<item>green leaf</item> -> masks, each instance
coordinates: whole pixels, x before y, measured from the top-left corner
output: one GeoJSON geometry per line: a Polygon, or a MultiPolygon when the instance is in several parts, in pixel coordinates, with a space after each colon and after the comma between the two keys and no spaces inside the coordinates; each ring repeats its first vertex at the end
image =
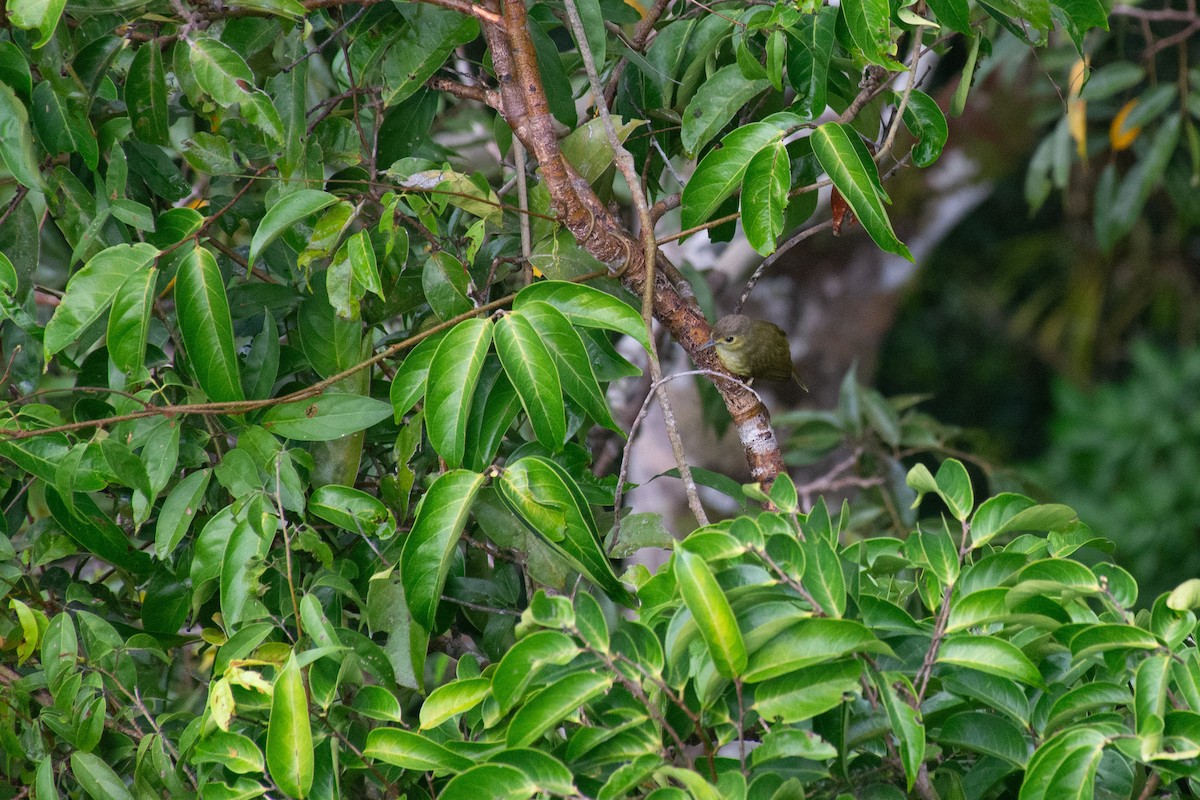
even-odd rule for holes
{"type": "MultiPolygon", "coordinates": [[[[188,42],[190,62],[196,83],[220,106],[227,107],[248,100],[254,89],[254,75],[240,54],[220,40],[209,36],[201,36],[188,42]]],[[[252,262],[254,250],[252,246],[251,255],[252,262]]]]}
{"type": "Polygon", "coordinates": [[[443,337],[430,363],[425,395],[426,427],[433,448],[451,468],[461,466],[464,457],[466,430],[476,383],[492,340],[493,324],[490,320],[477,318],[461,322],[443,337]]]}
{"type": "Polygon", "coordinates": [[[543,342],[554,360],[562,387],[568,396],[578,404],[583,411],[597,423],[618,433],[624,434],[611,415],[607,402],[594,373],[584,341],[565,316],[552,306],[539,300],[523,304],[519,313],[532,325],[539,339],[543,342]]]}
{"type": "Polygon", "coordinates": [[[419,715],[421,729],[426,730],[438,727],[444,722],[477,706],[490,692],[491,682],[488,678],[479,677],[453,681],[437,688],[428,696],[422,705],[419,715]]]}
{"type": "Polygon", "coordinates": [[[544,688],[517,710],[507,730],[506,741],[508,747],[524,747],[532,745],[540,736],[559,724],[567,717],[580,711],[587,701],[608,691],[614,681],[613,676],[589,671],[570,674],[544,688]]]}
{"type": "Polygon", "coordinates": [[[177,243],[197,232],[203,224],[205,219],[203,215],[191,208],[171,208],[159,214],[152,229],[147,232],[146,240],[158,248],[165,248],[177,243]]]}
{"type": "Polygon", "coordinates": [[[464,470],[452,470],[437,477],[418,505],[412,529],[404,543],[400,559],[402,580],[409,608],[415,620],[427,630],[432,631],[436,628],[436,616],[454,550],[461,534],[473,501],[484,480],[484,475],[464,470]]]}
{"type": "Polygon", "coordinates": [[[332,441],[368,428],[393,415],[390,404],[372,398],[354,394],[328,392],[313,399],[272,406],[264,415],[260,423],[263,428],[284,438],[302,441],[332,441]]]}
{"type": "Polygon", "coordinates": [[[39,134],[42,145],[52,155],[62,153],[79,154],[88,168],[95,171],[99,160],[99,151],[97,139],[86,118],[75,109],[66,104],[66,99],[58,93],[48,81],[42,81],[34,89],[31,108],[33,122],[39,134]]]}
{"type": "Polygon", "coordinates": [[[393,377],[389,395],[395,420],[398,424],[425,394],[430,365],[440,343],[441,335],[432,335],[420,341],[405,358],[393,377]]]}
{"type": "Polygon", "coordinates": [[[157,249],[145,242],[132,245],[115,245],[96,254],[69,279],[63,296],[46,328],[43,345],[46,360],[76,340],[86,328],[98,319],[109,307],[129,277],[140,270],[144,270],[160,253],[157,249]]]}
{"type": "Polygon", "coordinates": [[[376,497],[351,487],[329,484],[314,490],[307,503],[307,510],[317,517],[349,531],[371,536],[389,537],[395,532],[395,519],[385,505],[376,497]]]}
{"type": "Polygon", "coordinates": [[[898,672],[887,672],[874,675],[874,682],[879,692],[879,696],[886,710],[891,726],[891,733],[897,740],[907,782],[907,791],[911,792],[924,759],[926,744],[925,730],[918,711],[911,703],[916,703],[916,691],[906,675],[898,672]]]}
{"type": "Polygon", "coordinates": [[[788,193],[791,187],[790,165],[787,150],[781,140],[764,148],[752,158],[746,169],[741,196],[741,220],[749,243],[760,255],[767,256],[775,251],[777,237],[783,231],[785,222],[784,216],[788,202],[788,193]]]}
{"type": "Polygon", "coordinates": [[[110,766],[101,758],[93,753],[77,751],[70,754],[71,773],[92,800],[133,800],[133,796],[126,787],[124,782],[110,766]]]}
{"type": "Polygon", "coordinates": [[[580,649],[571,638],[557,631],[544,630],[535,632],[521,639],[505,653],[492,676],[491,682],[492,692],[501,712],[507,714],[524,696],[526,691],[539,675],[540,670],[548,666],[563,666],[569,663],[580,653],[580,649]]]}
{"type": "Polygon", "coordinates": [[[134,136],[147,143],[165,146],[170,145],[167,87],[161,52],[157,42],[148,42],[138,48],[130,65],[124,89],[124,97],[134,136]]]}
{"type": "Polygon", "coordinates": [[[1028,745],[1026,737],[1018,727],[1003,716],[982,711],[966,711],[954,715],[944,722],[937,737],[939,743],[976,752],[1005,760],[1019,768],[1023,768],[1027,759],[1028,745]]]}
{"type": "Polygon", "coordinates": [[[365,290],[385,299],[382,287],[375,254],[372,248],[368,233],[364,230],[357,233],[350,237],[346,244],[349,260],[355,281],[365,290]]]}
{"type": "Polygon", "coordinates": [[[538,794],[539,786],[520,770],[512,766],[488,763],[476,765],[452,778],[438,795],[439,800],[477,800],[483,796],[491,800],[526,800],[538,794]]]}
{"type": "Polygon", "coordinates": [[[191,760],[195,763],[201,764],[206,763],[223,765],[236,774],[262,773],[264,766],[264,757],[262,752],[252,739],[237,733],[216,730],[196,743],[191,760]]]}
{"type": "Polygon", "coordinates": [[[648,349],[649,343],[645,325],[639,312],[626,303],[604,292],[589,286],[562,281],[540,281],[532,284],[519,292],[513,303],[513,310],[521,310],[524,304],[541,301],[554,307],[564,314],[574,326],[586,328],[597,328],[614,331],[632,337],[648,349]]]}
{"type": "Polygon", "coordinates": [[[416,4],[402,9],[407,22],[384,58],[382,68],[386,89],[383,98],[385,108],[395,105],[413,94],[441,67],[456,47],[474,40],[479,34],[479,26],[474,17],[426,4],[416,4]]]}
{"type": "Polygon", "coordinates": [[[265,536],[248,520],[238,521],[228,539],[221,557],[219,589],[221,612],[228,625],[236,629],[245,621],[252,621],[267,615],[267,610],[258,599],[261,589],[259,577],[262,571],[261,562],[265,555],[275,528],[275,519],[271,517],[271,532],[265,536]]]}
{"type": "Polygon", "coordinates": [[[1094,780],[1106,742],[1104,733],[1086,728],[1072,728],[1043,743],[1030,759],[1019,794],[1019,800],[1083,800],[1094,797],[1094,780]]]}
{"type": "Polygon", "coordinates": [[[796,621],[750,653],[743,679],[750,684],[779,676],[800,668],[828,662],[855,652],[889,653],[890,649],[876,638],[874,633],[858,622],[838,619],[813,618],[796,621]]]}
{"type": "Polygon", "coordinates": [[[933,12],[938,22],[965,36],[970,34],[970,11],[968,0],[928,0],[928,6],[933,12]]]}
{"type": "Polygon", "coordinates": [[[106,340],[110,357],[115,365],[127,375],[135,375],[143,365],[148,332],[159,270],[152,268],[136,271],[127,278],[115,296],[109,317],[106,340]]]}
{"type": "Polygon", "coordinates": [[[8,0],[7,11],[9,22],[16,27],[37,32],[31,44],[33,49],[39,49],[49,42],[66,5],[66,0],[8,0]]]}
{"type": "Polygon", "coordinates": [[[890,20],[891,12],[887,0],[847,0],[841,5],[842,13],[852,38],[857,46],[859,54],[869,62],[885,66],[891,65],[895,47],[890,31],[890,20]]]}
{"type": "Polygon", "coordinates": [[[276,786],[289,798],[306,798],[313,784],[314,770],[314,755],[307,697],[299,665],[293,653],[288,659],[275,677],[270,714],[267,728],[266,761],[269,773],[276,786]]]}
{"type": "Polygon", "coordinates": [[[813,149],[819,162],[867,232],[881,249],[913,261],[912,256],[907,247],[897,239],[876,188],[879,181],[877,168],[869,156],[864,157],[865,149],[854,143],[858,135],[850,126],[830,121],[819,126],[811,135],[813,149]]]}
{"type": "Polygon", "coordinates": [[[517,311],[501,317],[495,324],[494,338],[497,352],[506,373],[520,398],[530,424],[538,441],[552,451],[560,451],[566,436],[566,423],[561,384],[555,361],[535,328],[521,311],[517,311]]]}
{"type": "Polygon", "coordinates": [[[267,210],[253,236],[249,247],[248,260],[251,267],[260,253],[286,230],[298,222],[338,201],[337,197],[321,190],[303,189],[284,196],[276,202],[267,210]]]}
{"type": "Polygon", "coordinates": [[[913,162],[919,167],[926,167],[934,163],[940,155],[948,136],[948,129],[944,114],[933,99],[922,91],[912,90],[903,117],[905,124],[917,141],[913,149],[913,162]]]}
{"type": "Polygon", "coordinates": [[[79,654],[77,636],[73,620],[67,612],[60,612],[51,619],[42,637],[40,654],[47,686],[56,697],[65,679],[77,671],[79,654]]]}
{"type": "Polygon", "coordinates": [[[465,266],[453,255],[443,250],[438,250],[426,262],[422,272],[422,286],[427,300],[439,319],[445,321],[469,311],[474,307],[468,294],[470,277],[465,266]]]}
{"type": "Polygon", "coordinates": [[[695,157],[706,144],[730,122],[736,112],[754,97],[770,87],[770,82],[765,77],[757,79],[747,79],[737,64],[729,64],[716,71],[702,84],[684,110],[681,132],[681,142],[687,157],[695,157]]]}
{"type": "Polygon", "coordinates": [[[834,47],[838,9],[831,6],[822,6],[817,14],[805,21],[800,33],[800,46],[788,47],[788,78],[796,92],[796,98],[790,109],[806,121],[814,120],[826,111],[829,67],[834,47]]]}
{"type": "Polygon", "coordinates": [[[961,634],[948,637],[938,651],[937,662],[962,666],[1001,677],[1014,679],[1033,686],[1043,686],[1042,676],[1026,655],[1014,645],[1004,640],[987,636],[961,634]]]}
{"type": "Polygon", "coordinates": [[[164,501],[157,520],[155,536],[155,554],[158,559],[165,560],[170,556],[186,534],[200,506],[212,475],[212,470],[204,469],[194,472],[181,479],[164,501]]]}
{"type": "Polygon", "coordinates": [[[232,323],[223,279],[215,259],[210,252],[198,245],[180,259],[174,291],[180,333],[195,377],[210,399],[217,402],[239,401],[244,399],[234,341],[232,323]]]}
{"type": "MultiPolygon", "coordinates": [[[[801,722],[838,706],[847,696],[861,693],[860,679],[862,672],[862,665],[854,659],[845,659],[798,669],[762,682],[755,687],[753,708],[766,720],[777,720],[787,723],[801,722]]],[[[760,757],[756,754],[756,763],[760,757]]]]}
{"type": "Polygon", "coordinates": [[[367,743],[363,752],[364,756],[409,770],[420,772],[463,772],[474,766],[472,761],[451,751],[426,736],[395,728],[385,728],[372,729],[367,736],[367,743]]]}
{"type": "Polygon", "coordinates": [[[1200,579],[1194,578],[1185,581],[1172,590],[1167,597],[1166,604],[1171,610],[1183,612],[1200,607],[1200,579]]]}
{"type": "MultiPolygon", "coordinates": [[[[559,142],[563,154],[583,179],[589,183],[594,183],[604,175],[614,162],[612,144],[607,135],[602,119],[597,117],[575,128],[559,142]]],[[[637,119],[626,121],[619,117],[613,117],[612,122],[619,142],[624,142],[633,131],[647,122],[637,119]]]]}
{"type": "Polygon", "coordinates": [[[846,586],[840,558],[826,539],[811,537],[801,545],[804,555],[804,570],[803,583],[823,611],[828,615],[839,618],[845,614],[846,606],[846,586]]]}
{"type": "Polygon", "coordinates": [[[302,19],[306,13],[305,7],[297,0],[237,0],[232,5],[236,7],[257,10],[294,20],[302,19]]]}
{"type": "Polygon", "coordinates": [[[710,151],[704,156],[684,187],[681,198],[681,228],[690,229],[707,221],[728,197],[741,187],[747,167],[756,154],[772,143],[781,141],[785,130],[779,125],[764,120],[737,128],[722,139],[721,147],[710,151]]]}
{"type": "Polygon", "coordinates": [[[695,620],[718,672],[728,678],[739,677],[747,665],[746,647],[731,607],[715,577],[703,559],[685,549],[675,551],[674,574],[685,604],[695,620]]]}
{"type": "Polygon", "coordinates": [[[617,578],[601,545],[595,520],[581,490],[567,471],[555,462],[537,455],[519,459],[505,466],[498,485],[501,497],[517,515],[554,550],[616,601],[629,606],[637,604],[634,598],[617,578]]]}
{"type": "Polygon", "coordinates": [[[1072,637],[1069,643],[1072,655],[1076,660],[1112,650],[1124,650],[1131,649],[1154,650],[1160,647],[1159,641],[1149,632],[1133,625],[1113,624],[1093,624],[1081,630],[1072,637]]]}

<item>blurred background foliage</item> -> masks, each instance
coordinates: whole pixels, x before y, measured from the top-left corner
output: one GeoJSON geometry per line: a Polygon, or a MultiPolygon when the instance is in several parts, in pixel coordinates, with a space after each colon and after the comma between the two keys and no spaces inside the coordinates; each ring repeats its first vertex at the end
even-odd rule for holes
{"type": "Polygon", "coordinates": [[[905,291],[881,348],[875,383],[885,396],[927,392],[924,411],[947,424],[967,426],[966,436],[980,457],[1018,466],[1024,488],[1075,506],[1096,533],[1117,543],[1116,559],[1130,568],[1148,597],[1200,573],[1200,410],[1200,141],[1200,44],[1194,7],[1178,2],[1154,9],[1116,4],[1107,33],[1095,32],[1085,45],[1086,66],[1068,40],[1035,55],[1000,38],[975,79],[993,98],[980,115],[959,120],[979,135],[956,138],[977,179],[988,181],[989,191],[939,242],[905,291]],[[1055,77],[1090,75],[1085,86],[1055,77]]]}

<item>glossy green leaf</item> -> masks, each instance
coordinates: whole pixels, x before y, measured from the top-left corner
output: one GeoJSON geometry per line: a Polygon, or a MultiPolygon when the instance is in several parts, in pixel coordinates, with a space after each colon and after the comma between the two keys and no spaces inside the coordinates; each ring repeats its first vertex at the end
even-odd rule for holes
{"type": "Polygon", "coordinates": [[[1085,728],[1073,728],[1043,743],[1030,760],[1020,791],[1019,800],[1082,800],[1094,797],[1094,779],[1107,741],[1103,733],[1085,728]]]}
{"type": "Polygon", "coordinates": [[[538,792],[538,785],[520,770],[512,766],[491,763],[477,765],[455,776],[445,787],[439,795],[439,800],[477,800],[482,797],[486,797],[490,800],[526,800],[535,796],[538,792]]]}
{"type": "Polygon", "coordinates": [[[430,693],[422,705],[419,715],[421,730],[436,728],[444,722],[477,706],[490,692],[491,680],[480,677],[462,680],[457,680],[439,687],[430,693]]]}
{"type": "Polygon", "coordinates": [[[390,399],[395,420],[399,422],[425,394],[430,365],[439,345],[441,336],[435,335],[423,339],[408,353],[394,375],[390,389],[390,399]]]}
{"type": "Polygon", "coordinates": [[[914,89],[910,94],[903,118],[906,125],[917,141],[913,149],[913,163],[920,167],[926,167],[934,163],[940,155],[948,136],[948,129],[944,114],[930,95],[914,89]]]}
{"type": "Polygon", "coordinates": [[[158,277],[158,270],[152,267],[131,274],[124,282],[114,298],[108,321],[107,341],[110,358],[116,366],[128,375],[135,375],[143,365],[148,332],[158,277]]]}
{"type": "Polygon", "coordinates": [[[212,253],[197,245],[180,260],[174,292],[180,332],[195,377],[210,399],[217,402],[240,401],[244,398],[233,336],[232,322],[223,278],[212,253]]]}
{"type": "Polygon", "coordinates": [[[238,627],[245,621],[260,619],[268,613],[265,607],[258,599],[261,589],[259,578],[262,571],[262,560],[270,543],[270,536],[274,534],[274,523],[267,537],[261,534],[249,520],[243,520],[236,524],[227,541],[221,559],[219,590],[222,615],[229,626],[238,627]]]}
{"type": "Polygon", "coordinates": [[[426,736],[395,728],[376,728],[368,733],[366,746],[363,751],[364,756],[409,770],[443,772],[451,771],[462,772],[474,766],[471,760],[455,753],[426,736]]]}
{"type": "Polygon", "coordinates": [[[248,261],[252,266],[259,254],[289,228],[300,221],[338,201],[337,197],[324,191],[312,189],[303,189],[284,196],[269,208],[256,229],[251,241],[249,249],[248,261]]]}
{"type": "Polygon", "coordinates": [[[116,245],[101,251],[70,277],[63,296],[46,328],[43,346],[46,360],[76,340],[84,330],[107,311],[129,277],[135,273],[146,268],[158,255],[159,251],[151,245],[139,243],[132,245],[116,245]]]}
{"type": "Polygon", "coordinates": [[[855,144],[854,138],[859,136],[850,126],[830,121],[819,126],[811,135],[813,150],[821,165],[867,232],[881,249],[913,261],[912,257],[906,246],[897,239],[876,188],[879,179],[876,166],[869,156],[864,157],[865,148],[855,144]]]}
{"type": "Polygon", "coordinates": [[[505,741],[509,747],[523,747],[532,745],[543,734],[560,723],[569,716],[578,713],[587,701],[608,691],[614,681],[613,676],[588,671],[570,674],[545,687],[516,711],[508,729],[505,741]]]}
{"type": "Polygon", "coordinates": [[[970,10],[968,0],[929,0],[928,4],[939,23],[959,33],[970,34],[970,10]]]}
{"type": "Polygon", "coordinates": [[[752,158],[746,169],[743,184],[741,199],[742,224],[749,243],[760,255],[767,256],[775,251],[777,238],[786,225],[784,216],[788,203],[788,193],[791,187],[790,165],[787,150],[782,142],[778,141],[764,148],[752,158]]]}
{"type": "Polygon", "coordinates": [[[115,771],[98,755],[88,752],[77,751],[70,754],[71,772],[80,785],[92,800],[133,800],[133,796],[115,771]]]}
{"type": "Polygon", "coordinates": [[[538,441],[553,452],[562,448],[566,434],[566,423],[561,384],[555,360],[530,321],[520,311],[502,316],[495,324],[494,339],[497,353],[511,382],[520,398],[530,424],[538,441]]]}
{"type": "Polygon", "coordinates": [[[748,683],[758,682],[786,674],[799,668],[827,662],[855,652],[889,653],[890,649],[876,638],[872,632],[860,623],[849,620],[812,618],[796,621],[749,654],[748,662],[743,678],[748,683]]]}
{"type": "Polygon", "coordinates": [[[849,695],[859,694],[861,690],[859,680],[862,673],[861,664],[852,658],[801,668],[762,682],[755,687],[753,708],[766,720],[777,720],[787,723],[804,721],[838,706],[849,695]]]}
{"type": "Polygon", "coordinates": [[[157,247],[164,248],[177,243],[197,232],[205,222],[205,217],[196,210],[184,207],[167,209],[157,216],[153,229],[147,233],[146,240],[157,247]]]}
{"type": "Polygon", "coordinates": [[[684,111],[681,132],[681,140],[686,156],[695,157],[705,145],[727,125],[739,109],[757,95],[770,87],[770,82],[765,78],[747,79],[736,64],[730,64],[719,69],[701,84],[684,111]]]}
{"type": "Polygon", "coordinates": [[[960,634],[948,637],[942,644],[937,655],[938,663],[954,664],[1001,677],[1014,679],[1030,685],[1039,686],[1043,683],[1041,675],[1029,658],[1010,642],[994,637],[976,635],[960,634]]]}
{"type": "Polygon", "coordinates": [[[351,487],[329,484],[314,490],[307,503],[308,511],[315,516],[350,531],[366,535],[377,535],[385,538],[394,532],[395,520],[392,514],[377,497],[351,487]],[[384,529],[380,531],[380,525],[387,525],[384,529]]]}
{"type": "Polygon", "coordinates": [[[645,347],[649,347],[645,325],[639,312],[631,306],[604,292],[589,286],[561,281],[538,281],[520,291],[514,301],[513,310],[521,310],[525,303],[544,302],[558,309],[576,326],[586,328],[597,328],[625,334],[635,339],[645,347]]]}
{"type": "Polygon", "coordinates": [[[723,138],[719,149],[713,149],[704,156],[684,187],[681,199],[681,228],[687,230],[705,222],[712,216],[725,200],[741,187],[747,167],[756,154],[772,143],[782,140],[784,129],[780,126],[767,121],[760,121],[737,128],[723,138]]]}
{"type": "Polygon", "coordinates": [[[597,423],[619,433],[623,433],[612,417],[605,397],[596,378],[584,341],[565,316],[550,304],[538,301],[522,304],[520,313],[530,324],[553,358],[563,391],[580,406],[583,411],[597,423]]]}
{"type": "Polygon", "coordinates": [[[289,798],[307,798],[313,783],[314,760],[312,734],[309,716],[308,701],[300,668],[293,654],[286,661],[275,677],[270,714],[267,728],[266,761],[269,773],[276,786],[289,798]]]}
{"type": "Polygon", "coordinates": [[[35,49],[38,49],[49,43],[66,5],[66,0],[8,0],[7,7],[8,20],[13,26],[35,32],[30,45],[35,49]]]}
{"type": "Polygon", "coordinates": [[[29,126],[29,114],[25,109],[25,104],[20,101],[7,84],[0,82],[0,160],[4,161],[4,165],[20,185],[35,191],[42,191],[42,176],[34,150],[34,137],[29,126]]]}
{"type": "Polygon", "coordinates": [[[425,399],[427,432],[434,450],[453,468],[462,465],[465,449],[465,437],[475,386],[492,340],[494,324],[488,319],[471,319],[460,323],[442,338],[429,366],[425,399]]]}
{"type": "Polygon", "coordinates": [[[1082,629],[1071,638],[1069,645],[1074,658],[1079,659],[1112,650],[1138,649],[1143,650],[1154,650],[1161,646],[1158,640],[1149,632],[1133,625],[1113,624],[1096,624],[1082,629]]]}
{"type": "Polygon", "coordinates": [[[546,631],[534,632],[517,642],[505,653],[492,676],[492,693],[502,713],[506,713],[514,707],[545,666],[565,666],[579,654],[580,649],[569,637],[559,631],[546,631]]]}
{"type": "Polygon", "coordinates": [[[506,465],[497,486],[504,501],[518,516],[554,550],[616,601],[631,606],[635,604],[634,598],[617,578],[600,542],[597,526],[588,503],[572,477],[559,465],[548,459],[532,455],[506,465]]]}
{"type": "Polygon", "coordinates": [[[300,19],[306,14],[305,7],[297,0],[237,0],[235,5],[240,8],[252,9],[291,19],[300,19]]]}
{"type": "Polygon", "coordinates": [[[170,144],[167,87],[161,51],[156,42],[149,42],[138,48],[130,65],[124,89],[124,98],[132,126],[133,134],[142,141],[153,144],[166,146],[170,144]]]}
{"type": "Polygon", "coordinates": [[[844,615],[846,608],[846,586],[840,558],[830,544],[824,538],[811,538],[801,545],[804,555],[804,572],[803,583],[823,611],[830,616],[839,617],[844,615]]]}
{"type": "Polygon", "coordinates": [[[50,621],[41,639],[41,657],[47,685],[52,694],[57,695],[59,689],[63,684],[65,678],[77,671],[78,667],[77,661],[79,656],[77,636],[73,620],[67,612],[59,612],[50,621]]]}
{"type": "Polygon", "coordinates": [[[683,600],[696,622],[718,672],[728,678],[739,677],[747,665],[746,647],[731,607],[712,572],[702,558],[684,549],[675,552],[674,572],[683,600]]]}
{"type": "Polygon", "coordinates": [[[400,559],[402,580],[409,608],[417,622],[428,630],[434,630],[437,610],[450,565],[452,553],[458,542],[475,496],[484,482],[484,475],[464,470],[454,470],[440,475],[429,488],[418,506],[412,529],[404,543],[400,559]]]}
{"type": "Polygon", "coordinates": [[[284,438],[302,441],[331,441],[366,429],[379,422],[392,416],[392,408],[390,404],[372,398],[354,394],[328,392],[315,398],[273,406],[264,414],[260,423],[263,428],[284,438]]]}

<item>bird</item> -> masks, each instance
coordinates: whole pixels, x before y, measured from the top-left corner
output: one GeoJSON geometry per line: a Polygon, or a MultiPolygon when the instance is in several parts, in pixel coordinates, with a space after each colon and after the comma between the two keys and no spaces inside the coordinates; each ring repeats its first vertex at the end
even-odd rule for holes
{"type": "Polygon", "coordinates": [[[756,378],[777,381],[794,380],[802,389],[807,390],[793,364],[785,332],[775,324],[738,314],[731,314],[720,318],[713,327],[711,337],[700,349],[714,348],[719,361],[732,373],[751,382],[756,378]]]}

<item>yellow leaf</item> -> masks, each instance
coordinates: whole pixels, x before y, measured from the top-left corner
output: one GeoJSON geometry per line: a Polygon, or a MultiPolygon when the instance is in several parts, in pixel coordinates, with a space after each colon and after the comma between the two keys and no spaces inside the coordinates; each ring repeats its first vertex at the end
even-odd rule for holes
{"type": "Polygon", "coordinates": [[[1135,126],[1126,129],[1125,121],[1131,111],[1137,104],[1137,99],[1132,99],[1122,106],[1112,120],[1109,132],[1110,144],[1113,151],[1118,152],[1130,147],[1140,134],[1141,126],[1135,126]]]}
{"type": "Polygon", "coordinates": [[[1075,142],[1080,159],[1086,162],[1087,154],[1087,130],[1086,111],[1087,103],[1080,96],[1088,70],[1088,63],[1086,59],[1079,59],[1074,64],[1071,71],[1069,81],[1069,90],[1067,102],[1067,113],[1068,129],[1071,137],[1075,142]]]}

